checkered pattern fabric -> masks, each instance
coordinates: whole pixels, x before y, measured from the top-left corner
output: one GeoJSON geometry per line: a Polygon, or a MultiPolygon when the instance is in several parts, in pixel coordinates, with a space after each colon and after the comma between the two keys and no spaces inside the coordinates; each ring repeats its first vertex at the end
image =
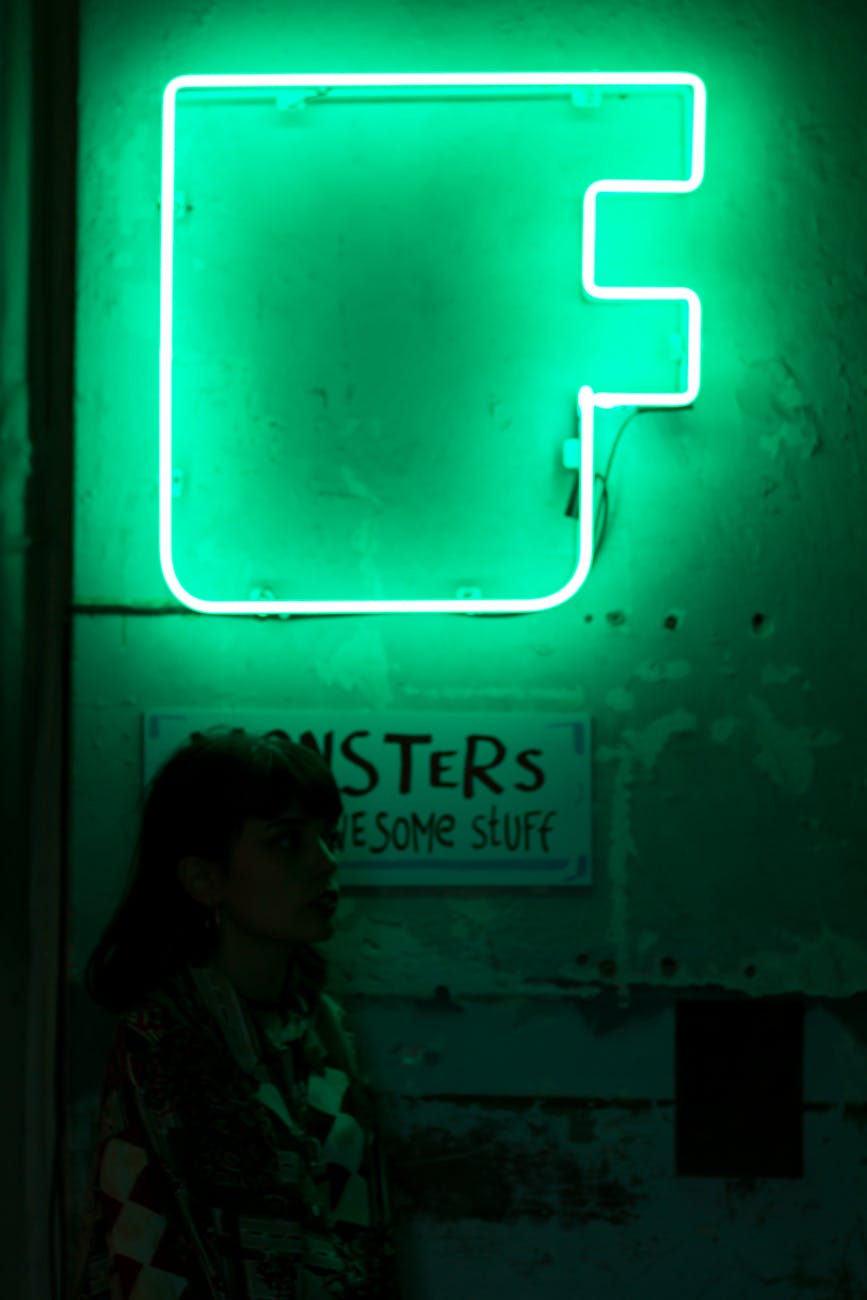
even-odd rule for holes
{"type": "Polygon", "coordinates": [[[400,1300],[387,1181],[373,1095],[357,1068],[357,1057],[338,1005],[325,995],[313,1010],[300,999],[282,1018],[255,1011],[216,967],[187,967],[142,1003],[120,1017],[107,1068],[71,1300],[340,1300],[400,1300]]]}

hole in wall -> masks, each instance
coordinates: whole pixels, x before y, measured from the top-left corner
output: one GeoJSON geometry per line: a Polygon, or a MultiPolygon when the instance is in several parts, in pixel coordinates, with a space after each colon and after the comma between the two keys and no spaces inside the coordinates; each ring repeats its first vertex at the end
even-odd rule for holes
{"type": "Polygon", "coordinates": [[[753,634],[758,637],[765,638],[771,636],[774,630],[774,625],[772,620],[762,613],[755,613],[752,617],[751,622],[751,626],[753,634]]]}

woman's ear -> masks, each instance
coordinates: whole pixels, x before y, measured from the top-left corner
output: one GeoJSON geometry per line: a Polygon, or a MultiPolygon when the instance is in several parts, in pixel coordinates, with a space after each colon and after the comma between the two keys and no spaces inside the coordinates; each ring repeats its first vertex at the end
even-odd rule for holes
{"type": "Polygon", "coordinates": [[[214,907],[220,900],[217,866],[200,858],[188,856],[180,860],[177,866],[177,876],[182,886],[195,901],[207,907],[214,907]]]}

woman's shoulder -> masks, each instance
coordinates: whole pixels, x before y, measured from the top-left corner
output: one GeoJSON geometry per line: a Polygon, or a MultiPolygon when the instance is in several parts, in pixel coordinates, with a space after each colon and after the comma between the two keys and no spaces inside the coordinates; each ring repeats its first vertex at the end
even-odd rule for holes
{"type": "Polygon", "coordinates": [[[320,992],[313,1022],[326,1047],[346,1072],[352,1075],[360,1084],[369,1086],[370,1081],[366,1073],[361,1069],[355,1033],[350,1026],[345,1008],[337,996],[324,990],[320,992]]]}
{"type": "Polygon", "coordinates": [[[120,1013],[117,1019],[118,1034],[125,1036],[133,1035],[140,1039],[155,1045],[163,1040],[174,1031],[196,1019],[190,999],[190,992],[182,972],[175,972],[140,996],[120,1013]]]}

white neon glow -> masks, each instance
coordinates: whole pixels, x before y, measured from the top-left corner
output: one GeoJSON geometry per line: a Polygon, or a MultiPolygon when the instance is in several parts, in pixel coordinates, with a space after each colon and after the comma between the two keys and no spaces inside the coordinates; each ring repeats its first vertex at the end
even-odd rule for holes
{"type": "Polygon", "coordinates": [[[599,193],[688,193],[700,186],[704,173],[706,112],[706,88],[699,77],[685,73],[454,73],[186,75],[172,79],[165,88],[163,99],[161,219],[160,387],[159,404],[160,432],[160,562],[167,585],[180,602],[198,612],[227,614],[447,612],[452,613],[537,612],[565,602],[583,585],[593,561],[594,409],[639,406],[679,407],[692,404],[700,387],[701,303],[695,291],[685,287],[600,286],[595,280],[596,205],[599,193]],[[578,388],[577,403],[580,420],[580,512],[576,530],[577,552],[574,572],[565,586],[545,596],[519,599],[312,600],[236,601],[202,600],[186,590],[176,575],[172,553],[172,336],[175,133],[177,95],[185,90],[250,88],[365,89],[476,88],[564,91],[583,86],[604,87],[681,87],[692,96],[690,170],[687,179],[601,179],[588,186],[583,198],[582,283],[588,296],[608,300],[682,301],[687,313],[687,387],[681,392],[597,392],[585,384],[578,388]]]}

